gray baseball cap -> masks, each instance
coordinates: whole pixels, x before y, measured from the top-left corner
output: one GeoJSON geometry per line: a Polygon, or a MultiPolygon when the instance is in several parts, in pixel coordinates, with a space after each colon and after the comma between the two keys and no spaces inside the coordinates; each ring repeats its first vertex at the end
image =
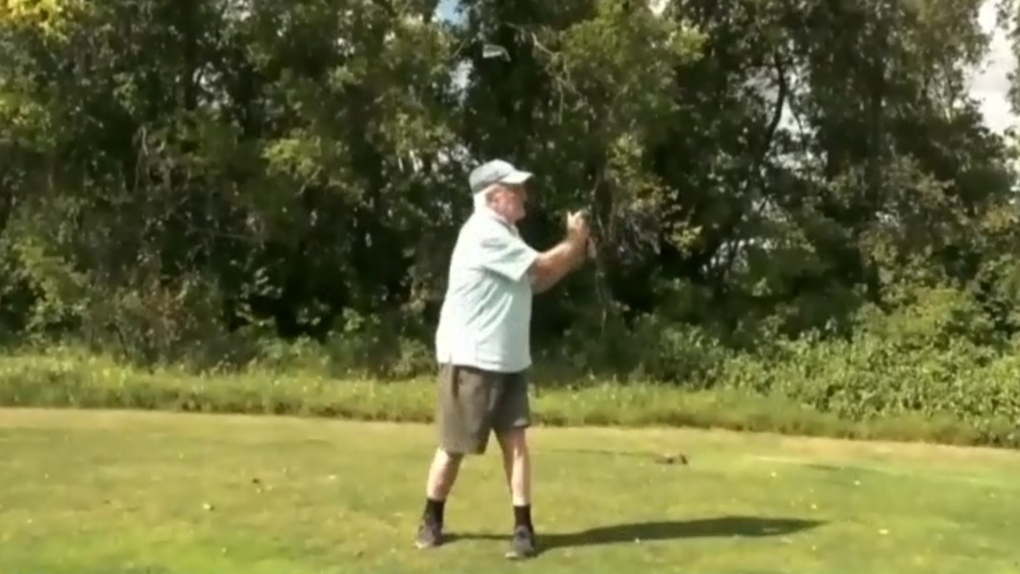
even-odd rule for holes
{"type": "Polygon", "coordinates": [[[477,167],[470,173],[469,182],[472,194],[477,194],[489,186],[496,183],[503,183],[511,185],[523,184],[533,176],[532,172],[523,171],[518,169],[507,161],[496,159],[487,162],[477,167]]]}

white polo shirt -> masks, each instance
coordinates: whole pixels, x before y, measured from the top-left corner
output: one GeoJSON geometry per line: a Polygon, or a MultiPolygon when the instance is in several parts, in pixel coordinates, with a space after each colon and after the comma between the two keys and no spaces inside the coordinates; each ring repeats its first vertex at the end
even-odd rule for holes
{"type": "Polygon", "coordinates": [[[461,228],[451,259],[447,289],[442,306],[435,340],[437,360],[441,363],[449,363],[498,372],[519,372],[531,367],[530,340],[530,327],[533,293],[528,270],[539,254],[522,240],[514,227],[494,213],[484,209],[475,212],[461,228]]]}

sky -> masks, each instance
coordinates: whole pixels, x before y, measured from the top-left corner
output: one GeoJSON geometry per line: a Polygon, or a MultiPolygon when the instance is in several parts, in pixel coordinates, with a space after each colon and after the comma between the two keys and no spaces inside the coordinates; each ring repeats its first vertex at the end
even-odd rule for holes
{"type": "MultiPolygon", "coordinates": [[[[1003,30],[995,30],[989,51],[982,65],[973,71],[970,83],[970,92],[973,98],[978,101],[988,127],[994,131],[1001,133],[1016,124],[1018,119],[1010,110],[1007,95],[1009,84],[1008,74],[1016,68],[1016,62],[1011,52],[1008,40],[1003,30]]],[[[987,0],[980,13],[979,20],[986,32],[995,29],[995,13],[994,0],[987,0]]],[[[451,19],[455,17],[456,0],[441,0],[437,11],[440,18],[451,19]]]]}
{"type": "Polygon", "coordinates": [[[456,0],[441,0],[437,9],[438,16],[442,19],[452,19],[455,15],[456,0]]]}
{"type": "MultiPolygon", "coordinates": [[[[971,95],[980,102],[986,122],[991,129],[999,133],[1016,124],[1018,118],[1010,112],[1007,93],[1009,86],[1008,74],[1016,68],[1016,61],[1012,54],[1005,32],[997,29],[993,36],[989,52],[982,67],[976,70],[971,79],[970,88],[971,95]]],[[[994,0],[988,0],[982,9],[979,18],[984,29],[988,31],[994,28],[995,20],[994,0]]]]}

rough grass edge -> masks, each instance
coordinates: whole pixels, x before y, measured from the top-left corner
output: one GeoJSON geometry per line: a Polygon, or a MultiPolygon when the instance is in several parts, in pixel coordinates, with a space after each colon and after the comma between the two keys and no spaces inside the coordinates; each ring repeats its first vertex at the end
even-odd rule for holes
{"type": "MultiPolygon", "coordinates": [[[[152,410],[184,412],[322,417],[354,420],[429,423],[434,419],[433,380],[425,379],[391,382],[326,377],[315,373],[277,373],[257,369],[241,374],[192,374],[172,367],[143,372],[101,356],[58,350],[44,354],[17,354],[0,358],[0,407],[152,410]]],[[[801,405],[784,396],[729,389],[692,391],[666,385],[589,383],[578,387],[534,385],[532,406],[536,425],[550,426],[685,427],[866,440],[889,440],[969,446],[1018,447],[1011,437],[992,436],[948,414],[932,418],[908,415],[851,421],[801,405]]]]}

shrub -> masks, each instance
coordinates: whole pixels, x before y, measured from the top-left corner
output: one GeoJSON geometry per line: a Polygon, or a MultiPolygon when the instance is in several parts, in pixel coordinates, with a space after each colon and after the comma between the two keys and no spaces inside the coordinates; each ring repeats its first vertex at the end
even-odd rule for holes
{"type": "MultiPolygon", "coordinates": [[[[938,357],[892,356],[875,343],[789,344],[785,361],[770,364],[748,354],[727,361],[713,387],[695,390],[649,382],[557,384],[536,380],[534,407],[538,422],[549,425],[695,426],[827,436],[913,440],[1019,447],[1020,395],[1014,382],[1020,371],[1019,359],[1001,358],[971,372],[959,367],[972,357],[965,351],[938,357]],[[876,363],[881,369],[865,368],[876,363]]],[[[340,379],[323,374],[309,363],[302,371],[250,367],[243,372],[195,374],[182,368],[139,369],[105,356],[65,348],[8,356],[0,365],[0,404],[10,406],[117,408],[320,416],[427,423],[433,416],[431,377],[387,382],[363,379],[340,379]]]]}

